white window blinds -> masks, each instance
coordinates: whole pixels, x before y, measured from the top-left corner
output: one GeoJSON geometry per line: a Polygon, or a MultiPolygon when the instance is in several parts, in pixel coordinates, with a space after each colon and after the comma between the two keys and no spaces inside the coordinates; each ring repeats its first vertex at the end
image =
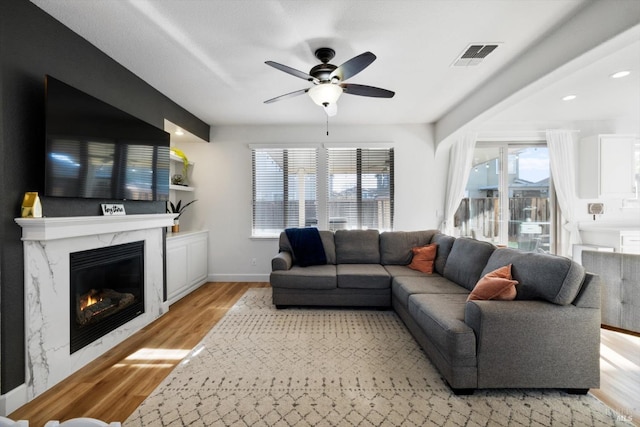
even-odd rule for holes
{"type": "Polygon", "coordinates": [[[289,227],[300,227],[317,224],[317,148],[252,148],[253,194],[253,216],[252,235],[256,237],[267,237],[278,236],[281,231],[289,227]]]}
{"type": "Polygon", "coordinates": [[[393,229],[394,196],[393,183],[394,171],[393,148],[328,148],[327,152],[328,158],[328,215],[329,229],[334,230],[343,228],[352,229],[377,229],[381,231],[393,229]]]}

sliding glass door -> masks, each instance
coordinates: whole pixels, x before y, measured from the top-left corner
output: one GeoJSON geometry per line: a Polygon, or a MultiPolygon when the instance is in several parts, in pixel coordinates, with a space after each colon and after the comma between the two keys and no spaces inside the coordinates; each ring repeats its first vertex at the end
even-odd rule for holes
{"type": "Polygon", "coordinates": [[[474,152],[474,161],[466,189],[466,197],[462,201],[456,216],[456,224],[461,234],[498,245],[521,249],[527,251],[550,252],[552,247],[551,242],[551,215],[553,211],[550,198],[551,188],[548,151],[545,144],[530,144],[512,143],[488,144],[478,143],[474,152]]]}

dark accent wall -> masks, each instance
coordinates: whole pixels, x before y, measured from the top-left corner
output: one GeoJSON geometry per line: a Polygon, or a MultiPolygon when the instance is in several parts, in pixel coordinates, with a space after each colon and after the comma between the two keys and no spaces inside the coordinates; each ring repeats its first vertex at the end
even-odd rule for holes
{"type": "MultiPolygon", "coordinates": [[[[21,229],[13,220],[19,215],[23,194],[27,191],[44,191],[44,75],[48,74],[109,103],[162,129],[165,118],[205,140],[209,141],[209,126],[156,90],[27,0],[3,0],[0,21],[0,393],[5,394],[25,382],[24,371],[25,364],[23,251],[21,239],[21,229]]],[[[99,215],[99,200],[43,198],[43,213],[47,216],[99,215]]],[[[126,202],[127,214],[144,213],[165,213],[165,202],[126,202]]]]}

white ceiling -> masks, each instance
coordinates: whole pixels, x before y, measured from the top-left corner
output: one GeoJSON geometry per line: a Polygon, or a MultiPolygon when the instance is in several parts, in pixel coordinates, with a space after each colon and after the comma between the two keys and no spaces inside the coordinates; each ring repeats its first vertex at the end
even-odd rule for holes
{"type": "MultiPolygon", "coordinates": [[[[369,50],[379,57],[374,63],[347,82],[381,87],[397,92],[392,100],[343,95],[338,102],[338,114],[330,120],[337,124],[367,123],[386,124],[435,122],[500,69],[516,58],[549,31],[570,17],[585,4],[585,0],[351,0],[347,1],[325,0],[31,0],[37,5],[173,100],[210,125],[239,124],[310,124],[325,120],[324,112],[305,95],[265,105],[267,99],[310,86],[308,82],[265,65],[263,61],[270,60],[307,72],[318,62],[312,53],[319,47],[332,47],[337,53],[332,63],[339,65],[354,56],[369,50]],[[500,43],[499,47],[479,66],[462,68],[452,67],[452,63],[470,43],[500,43]]],[[[604,119],[617,114],[640,114],[640,45],[636,43],[610,55],[611,62],[604,58],[563,78],[499,114],[499,120],[540,120],[569,118],[604,119]],[[601,77],[621,68],[633,69],[632,77],[615,82],[601,77]],[[556,100],[569,91],[580,95],[571,105],[556,100]],[[606,103],[613,95],[615,109],[606,103]]]]}
{"type": "Polygon", "coordinates": [[[640,123],[640,32],[634,31],[625,40],[613,47],[606,46],[599,49],[592,55],[575,60],[571,65],[572,71],[563,73],[557,72],[534,85],[520,101],[509,105],[500,112],[491,117],[490,122],[521,122],[526,120],[546,123],[561,122],[597,121],[630,119],[640,123]],[[614,79],[610,77],[615,73],[623,69],[632,72],[628,77],[614,79]],[[575,99],[567,101],[561,99],[568,95],[575,95],[575,99]]]}

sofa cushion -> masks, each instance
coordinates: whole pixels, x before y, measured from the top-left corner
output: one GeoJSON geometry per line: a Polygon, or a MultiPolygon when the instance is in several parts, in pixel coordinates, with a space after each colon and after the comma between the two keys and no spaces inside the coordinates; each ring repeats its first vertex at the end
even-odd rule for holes
{"type": "Polygon", "coordinates": [[[439,274],[443,274],[447,259],[451,251],[453,245],[456,239],[452,236],[449,236],[438,232],[432,238],[431,243],[434,243],[438,245],[438,248],[434,265],[434,271],[439,274]]]}
{"type": "Polygon", "coordinates": [[[385,265],[384,267],[389,273],[392,277],[407,276],[423,277],[426,274],[416,270],[411,269],[407,266],[403,265],[385,265]]]}
{"type": "Polygon", "coordinates": [[[478,282],[468,297],[467,301],[476,300],[500,300],[507,301],[515,299],[516,295],[516,290],[515,286],[518,282],[512,279],[511,268],[511,264],[508,264],[484,275],[478,282]]]}
{"type": "Polygon", "coordinates": [[[378,264],[339,264],[337,267],[337,286],[340,288],[365,289],[386,289],[390,287],[391,277],[384,267],[378,264]]]}
{"type": "Polygon", "coordinates": [[[280,270],[271,272],[270,277],[270,282],[272,287],[277,288],[304,289],[327,290],[337,288],[336,270],[336,266],[328,264],[326,265],[302,267],[294,265],[290,270],[280,270]]]}
{"type": "MultiPolygon", "coordinates": [[[[495,246],[490,243],[467,238],[456,238],[444,268],[443,276],[462,286],[471,291],[479,280],[484,275],[483,271],[491,255],[495,251],[495,246]]],[[[496,268],[491,268],[490,271],[496,268]]]]}
{"type": "Polygon", "coordinates": [[[434,261],[436,257],[437,249],[437,244],[433,243],[425,246],[416,247],[412,248],[413,256],[411,262],[408,266],[410,268],[424,273],[429,274],[433,273],[434,267],[434,261]]]}
{"type": "Polygon", "coordinates": [[[379,239],[379,232],[376,230],[337,230],[334,236],[337,264],[380,264],[379,239]]]}
{"type": "Polygon", "coordinates": [[[420,276],[406,276],[394,277],[392,281],[392,296],[399,301],[403,306],[407,307],[409,297],[414,294],[422,293],[429,294],[460,294],[467,295],[470,293],[466,289],[437,274],[427,275],[423,274],[420,276]]]}
{"type": "Polygon", "coordinates": [[[426,230],[424,231],[412,231],[408,232],[402,231],[389,231],[380,233],[380,250],[381,264],[386,265],[406,265],[410,263],[412,259],[412,247],[423,246],[431,243],[432,237],[438,232],[435,230],[426,230]]]}
{"type": "Polygon", "coordinates": [[[476,340],[474,331],[464,321],[466,301],[467,294],[414,294],[409,297],[408,309],[413,318],[431,342],[452,367],[461,366],[476,366],[476,340]]]}
{"type": "MultiPolygon", "coordinates": [[[[334,234],[332,231],[324,230],[319,230],[320,237],[324,248],[325,254],[327,260],[327,264],[336,264],[336,253],[334,241],[334,234]]],[[[279,244],[279,251],[281,252],[285,251],[292,254],[293,263],[297,263],[292,247],[289,241],[285,232],[284,231],[280,233],[279,244]]]]}
{"type": "Polygon", "coordinates": [[[512,264],[512,277],[520,283],[516,287],[517,293],[516,300],[525,300],[542,299],[560,305],[566,305],[573,302],[580,290],[585,277],[585,271],[583,267],[567,258],[549,254],[525,252],[507,248],[502,248],[495,251],[488,261],[484,271],[488,272],[508,264],[512,264]]]}

